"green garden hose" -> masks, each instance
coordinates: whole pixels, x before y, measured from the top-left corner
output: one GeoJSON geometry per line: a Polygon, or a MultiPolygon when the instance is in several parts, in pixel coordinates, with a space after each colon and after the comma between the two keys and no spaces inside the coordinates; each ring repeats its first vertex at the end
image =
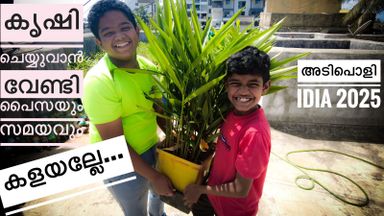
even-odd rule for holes
{"type": "Polygon", "coordinates": [[[311,149],[307,150],[301,150],[291,151],[286,154],[284,159],[272,151],[272,154],[291,165],[300,170],[304,175],[297,176],[295,180],[295,184],[300,188],[306,190],[312,190],[315,186],[316,183],[333,196],[341,201],[351,205],[361,207],[366,206],[369,202],[369,198],[367,192],[358,184],[354,181],[348,177],[342,174],[330,170],[320,169],[305,167],[293,162],[289,159],[289,155],[294,154],[300,153],[317,152],[328,152],[337,154],[352,158],[363,162],[371,165],[380,169],[384,169],[384,166],[381,166],[365,159],[348,154],[342,152],[326,149],[311,149]],[[316,179],[310,176],[305,170],[324,172],[334,174],[343,178],[347,180],[356,186],[364,195],[364,200],[360,202],[352,202],[343,198],[343,197],[337,194],[322,184],[316,179]],[[300,185],[298,181],[303,179],[311,181],[311,185],[307,187],[300,185]]]}

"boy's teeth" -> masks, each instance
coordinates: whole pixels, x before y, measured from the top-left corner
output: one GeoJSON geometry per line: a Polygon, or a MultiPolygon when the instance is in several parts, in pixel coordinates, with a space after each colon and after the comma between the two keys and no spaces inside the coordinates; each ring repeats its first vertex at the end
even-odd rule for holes
{"type": "Polygon", "coordinates": [[[116,44],[116,46],[117,48],[122,47],[128,45],[128,42],[126,42],[124,43],[116,44]]]}
{"type": "Polygon", "coordinates": [[[246,102],[250,101],[250,98],[237,97],[236,99],[241,102],[246,102]]]}

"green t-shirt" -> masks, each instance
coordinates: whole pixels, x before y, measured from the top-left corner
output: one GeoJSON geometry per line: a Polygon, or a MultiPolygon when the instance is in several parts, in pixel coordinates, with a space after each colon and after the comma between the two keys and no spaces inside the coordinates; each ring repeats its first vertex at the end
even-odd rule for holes
{"type": "MultiPolygon", "coordinates": [[[[158,142],[156,116],[151,110],[153,110],[153,103],[145,98],[144,92],[151,94],[154,87],[153,79],[151,75],[138,73],[129,73],[118,68],[112,63],[106,54],[87,74],[84,80],[84,88],[82,101],[86,112],[90,120],[90,136],[91,144],[102,140],[95,125],[111,122],[121,117],[125,137],[130,146],[139,154],[143,153],[153,146],[158,142]]],[[[141,56],[137,56],[140,69],[154,69],[155,67],[150,61],[141,56]]]]}

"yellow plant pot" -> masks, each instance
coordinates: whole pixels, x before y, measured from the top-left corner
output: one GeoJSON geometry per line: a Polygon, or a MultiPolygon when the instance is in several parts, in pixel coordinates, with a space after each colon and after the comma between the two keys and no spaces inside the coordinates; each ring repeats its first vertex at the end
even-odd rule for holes
{"type": "Polygon", "coordinates": [[[162,173],[169,177],[175,188],[179,191],[183,192],[186,186],[193,183],[196,183],[201,166],[176,156],[160,149],[157,149],[158,155],[157,169],[162,173]]]}

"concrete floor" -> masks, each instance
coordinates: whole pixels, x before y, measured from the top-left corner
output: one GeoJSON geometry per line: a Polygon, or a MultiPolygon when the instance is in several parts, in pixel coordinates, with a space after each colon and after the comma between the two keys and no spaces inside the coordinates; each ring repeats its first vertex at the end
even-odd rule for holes
{"type": "MultiPolygon", "coordinates": [[[[263,194],[259,209],[258,216],[283,215],[309,215],[313,216],[322,215],[384,215],[384,187],[383,180],[384,170],[372,166],[361,162],[331,153],[308,153],[290,156],[291,160],[308,167],[312,167],[330,169],[342,173],[355,181],[365,189],[370,199],[369,205],[363,207],[356,207],[339,201],[318,185],[312,190],[305,190],[298,188],[295,184],[295,177],[302,174],[297,168],[283,161],[273,154],[284,156],[287,152],[300,149],[331,149],[361,157],[384,166],[384,145],[378,144],[347,142],[340,142],[305,139],[280,132],[272,129],[272,152],[269,165],[263,194]]],[[[22,212],[27,216],[47,215],[51,216],[68,215],[90,215],[115,216],[122,215],[121,209],[106,188],[65,200],[22,212]]],[[[308,174],[315,178],[325,186],[350,200],[354,202],[361,202],[364,197],[362,193],[358,191],[356,186],[334,175],[308,171],[308,174]]],[[[187,215],[169,206],[166,206],[166,214],[172,216],[187,215]]],[[[87,143],[87,136],[75,141],[79,143],[87,143]]],[[[43,199],[25,204],[26,207],[48,199],[43,199]]],[[[303,182],[306,186],[309,182],[303,182]]],[[[101,182],[97,186],[102,186],[101,182]]]]}

